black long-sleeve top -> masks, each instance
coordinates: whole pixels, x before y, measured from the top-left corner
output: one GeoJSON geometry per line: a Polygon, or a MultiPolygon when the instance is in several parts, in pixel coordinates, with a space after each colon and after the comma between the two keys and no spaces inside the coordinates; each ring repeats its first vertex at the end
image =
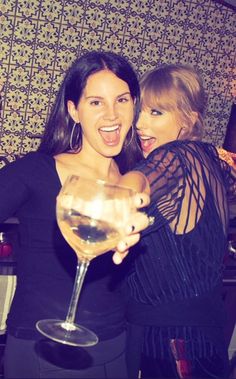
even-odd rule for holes
{"type": "MultiPolygon", "coordinates": [[[[0,169],[0,223],[13,215],[19,219],[19,247],[16,253],[17,261],[17,285],[15,294],[7,321],[7,332],[17,337],[33,339],[41,336],[36,330],[35,325],[38,320],[51,318],[64,320],[67,312],[72,291],[77,261],[76,255],[63,238],[56,222],[56,198],[61,188],[61,184],[56,169],[54,158],[45,154],[37,152],[33,152],[0,169]]],[[[122,332],[125,328],[124,307],[124,300],[119,291],[119,284],[122,279],[124,265],[118,266],[112,263],[112,254],[108,253],[93,259],[87,272],[78,306],[78,310],[76,320],[94,331],[98,334],[100,340],[112,338],[122,332]]]]}
{"type": "Polygon", "coordinates": [[[225,321],[221,295],[223,262],[226,251],[228,219],[228,208],[227,199],[235,182],[231,176],[229,166],[219,159],[216,149],[211,145],[206,143],[193,141],[174,141],[160,147],[155,150],[134,169],[142,171],[148,178],[151,189],[151,203],[147,210],[148,215],[155,217],[155,223],[145,231],[137,252],[133,269],[128,278],[128,285],[131,296],[129,301],[128,318],[131,323],[146,326],[146,334],[144,340],[144,348],[147,354],[164,357],[168,352],[170,339],[175,338],[182,338],[189,343],[188,355],[193,356],[195,350],[206,356],[213,347],[221,349],[222,341],[222,334],[217,334],[225,321]]]}

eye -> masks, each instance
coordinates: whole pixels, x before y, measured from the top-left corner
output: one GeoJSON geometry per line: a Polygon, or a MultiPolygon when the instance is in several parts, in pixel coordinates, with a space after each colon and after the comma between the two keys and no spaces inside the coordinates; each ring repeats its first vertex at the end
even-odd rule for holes
{"type": "Polygon", "coordinates": [[[119,97],[118,100],[119,103],[124,103],[129,102],[131,98],[130,95],[126,95],[119,97]]]}
{"type": "Polygon", "coordinates": [[[90,100],[90,105],[95,106],[97,106],[101,104],[101,101],[99,100],[92,100],[91,102],[90,100]]]}
{"type": "Polygon", "coordinates": [[[151,109],[150,112],[151,115],[155,116],[159,116],[163,114],[164,113],[156,109],[151,109]]]}

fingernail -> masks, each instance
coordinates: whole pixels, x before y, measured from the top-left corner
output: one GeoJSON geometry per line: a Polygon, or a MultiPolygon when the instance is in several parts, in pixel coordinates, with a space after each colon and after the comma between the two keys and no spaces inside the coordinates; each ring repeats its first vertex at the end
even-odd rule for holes
{"type": "Polygon", "coordinates": [[[130,233],[134,232],[135,228],[133,225],[132,226],[128,226],[126,229],[126,233],[128,234],[132,234],[130,233]]]}
{"type": "Polygon", "coordinates": [[[118,245],[119,252],[120,251],[122,252],[126,250],[128,246],[127,243],[126,243],[123,241],[121,241],[118,245]]]}
{"type": "Polygon", "coordinates": [[[113,257],[113,259],[114,263],[118,265],[119,264],[123,261],[122,260],[120,256],[119,257],[118,253],[115,253],[113,257]]]}

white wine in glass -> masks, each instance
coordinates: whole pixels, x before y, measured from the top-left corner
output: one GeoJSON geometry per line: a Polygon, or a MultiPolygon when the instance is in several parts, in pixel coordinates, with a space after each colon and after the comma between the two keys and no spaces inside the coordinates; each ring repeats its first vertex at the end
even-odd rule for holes
{"type": "Polygon", "coordinates": [[[130,189],[116,185],[112,185],[100,180],[92,180],[74,175],[68,177],[61,190],[57,198],[57,205],[56,209],[58,225],[65,239],[77,254],[78,260],[76,275],[72,294],[67,316],[65,320],[50,319],[41,320],[36,323],[37,330],[45,336],[57,342],[74,346],[90,346],[94,345],[98,342],[98,338],[94,332],[74,322],[80,293],[87,269],[91,260],[96,257],[115,248],[124,235],[124,228],[132,213],[136,211],[133,200],[134,192],[130,189]]]}

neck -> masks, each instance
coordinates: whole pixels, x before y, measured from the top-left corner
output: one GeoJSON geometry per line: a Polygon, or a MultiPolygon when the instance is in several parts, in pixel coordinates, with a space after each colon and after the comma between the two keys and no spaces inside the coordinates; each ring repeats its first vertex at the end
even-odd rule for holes
{"type": "Polygon", "coordinates": [[[111,182],[111,183],[115,183],[120,179],[120,174],[117,166],[113,158],[104,157],[100,155],[96,157],[90,157],[82,151],[77,153],[71,153],[61,154],[60,157],[58,155],[57,159],[63,163],[64,169],[70,174],[72,173],[92,179],[99,179],[111,182]]]}

